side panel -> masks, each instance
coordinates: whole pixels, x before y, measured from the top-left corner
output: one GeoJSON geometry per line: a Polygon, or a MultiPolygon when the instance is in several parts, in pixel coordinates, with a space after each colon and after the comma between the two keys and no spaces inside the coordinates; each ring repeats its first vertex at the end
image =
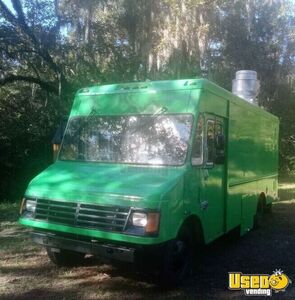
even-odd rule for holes
{"type": "Polygon", "coordinates": [[[231,102],[229,112],[228,166],[228,191],[226,215],[226,232],[240,225],[242,234],[253,226],[253,217],[256,212],[257,202],[260,194],[264,192],[268,203],[277,197],[277,179],[278,157],[278,122],[276,118],[263,112],[254,107],[253,108],[247,103],[242,103],[231,102]]]}
{"type": "Polygon", "coordinates": [[[257,203],[259,196],[262,192],[266,195],[266,199],[270,202],[276,198],[277,192],[277,176],[271,176],[268,178],[262,179],[236,185],[229,187],[228,191],[227,204],[227,210],[226,219],[227,231],[228,231],[240,225],[241,225],[241,233],[242,235],[248,231],[253,227],[253,222],[257,207],[257,203]]]}
{"type": "MultiPolygon", "coordinates": [[[[221,185],[219,180],[218,188],[222,189],[224,184],[224,196],[222,199],[225,213],[223,217],[225,226],[223,232],[227,232],[236,227],[241,225],[241,234],[245,233],[253,227],[253,218],[256,212],[258,198],[261,193],[265,193],[267,204],[277,198],[277,179],[278,157],[278,122],[277,118],[233,96],[226,99],[205,89],[201,94],[201,98],[199,108],[199,113],[206,113],[225,118],[228,118],[227,157],[227,161],[224,178],[221,185]]],[[[201,209],[201,216],[204,232],[205,242],[208,243],[219,235],[213,234],[210,225],[211,219],[202,208],[202,204],[204,199],[209,203],[208,196],[214,194],[206,183],[210,177],[210,169],[203,166],[195,169],[192,178],[196,185],[194,203],[199,205],[201,209]],[[209,189],[206,194],[205,198],[205,188],[209,189]]],[[[222,208],[218,212],[222,214],[222,208]]]]}
{"type": "Polygon", "coordinates": [[[276,118],[267,116],[259,111],[252,109],[247,105],[238,104],[234,103],[230,103],[229,118],[228,168],[228,180],[229,186],[248,181],[255,180],[262,177],[277,174],[278,156],[278,145],[277,141],[278,129],[278,123],[276,118]]]}
{"type": "Polygon", "coordinates": [[[257,197],[255,193],[251,193],[242,195],[241,200],[241,227],[240,231],[241,235],[242,235],[247,232],[252,228],[253,228],[254,220],[254,216],[256,212],[257,204],[257,197]]]}

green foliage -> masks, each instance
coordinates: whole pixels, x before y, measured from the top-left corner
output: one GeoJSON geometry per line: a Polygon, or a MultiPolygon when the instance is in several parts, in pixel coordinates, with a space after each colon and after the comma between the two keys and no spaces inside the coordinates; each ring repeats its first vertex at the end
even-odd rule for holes
{"type": "Polygon", "coordinates": [[[262,84],[259,102],[268,110],[279,116],[281,121],[280,145],[281,170],[292,172],[295,168],[295,141],[293,116],[295,111],[294,90],[294,65],[295,50],[294,27],[294,2],[287,0],[277,1],[243,0],[226,1],[222,0],[148,0],[110,0],[94,1],[67,0],[11,1],[15,10],[9,11],[4,2],[0,0],[0,154],[1,181],[0,188],[0,198],[14,199],[21,196],[26,184],[31,177],[51,162],[51,152],[50,141],[61,117],[69,112],[72,99],[76,90],[81,87],[94,84],[153,79],[169,79],[205,76],[226,88],[231,89],[231,81],[237,69],[255,69],[258,73],[262,84]]]}
{"type": "Polygon", "coordinates": [[[17,200],[21,195],[28,181],[38,172],[46,167],[52,160],[51,146],[50,143],[54,130],[59,119],[57,108],[54,104],[54,98],[46,96],[40,90],[35,91],[35,94],[32,86],[32,94],[28,92],[28,87],[20,85],[16,88],[11,86],[5,86],[0,91],[0,153],[1,175],[0,188],[2,200],[11,199],[17,200]]]}

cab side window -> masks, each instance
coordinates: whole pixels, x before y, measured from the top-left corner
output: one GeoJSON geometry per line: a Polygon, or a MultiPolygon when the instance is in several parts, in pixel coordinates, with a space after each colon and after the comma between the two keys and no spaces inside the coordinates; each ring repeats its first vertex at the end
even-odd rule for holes
{"type": "Polygon", "coordinates": [[[207,159],[206,163],[214,163],[215,155],[215,121],[213,120],[207,120],[206,133],[207,159]]]}
{"type": "Polygon", "coordinates": [[[211,164],[215,163],[218,164],[222,164],[224,163],[225,155],[225,144],[224,135],[223,124],[219,121],[215,119],[216,120],[213,120],[209,119],[208,121],[207,119],[206,132],[206,140],[207,158],[206,163],[211,164]]]}
{"type": "Polygon", "coordinates": [[[224,160],[225,151],[225,147],[224,132],[222,123],[218,122],[216,122],[215,125],[215,141],[216,161],[214,162],[218,163],[222,163],[222,157],[224,160]]]}
{"type": "Polygon", "coordinates": [[[197,127],[196,129],[196,133],[192,150],[192,164],[195,165],[201,165],[203,162],[203,142],[204,122],[203,117],[204,116],[200,115],[198,121],[197,127]]]}
{"type": "Polygon", "coordinates": [[[196,130],[196,133],[192,150],[192,165],[202,165],[204,161],[207,165],[219,164],[223,164],[225,157],[225,143],[224,136],[223,123],[216,119],[209,119],[204,122],[204,118],[200,114],[196,130]]]}

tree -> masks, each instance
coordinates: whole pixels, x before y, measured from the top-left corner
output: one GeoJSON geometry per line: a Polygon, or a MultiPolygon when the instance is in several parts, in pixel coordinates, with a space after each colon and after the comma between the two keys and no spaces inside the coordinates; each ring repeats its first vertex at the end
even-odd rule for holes
{"type": "Polygon", "coordinates": [[[253,69],[257,71],[261,82],[260,104],[281,118],[281,169],[291,171],[295,169],[295,140],[292,119],[295,111],[294,96],[294,40],[294,2],[287,0],[272,1],[250,0],[235,0],[231,1],[219,0],[84,0],[12,0],[14,10],[10,11],[3,0],[0,0],[0,154],[0,167],[2,172],[0,196],[7,195],[7,190],[13,190],[10,199],[21,193],[28,179],[50,162],[50,139],[62,115],[68,114],[74,93],[79,88],[94,84],[139,80],[168,79],[196,77],[206,77],[226,88],[231,90],[231,81],[237,69],[253,69]],[[22,183],[19,192],[9,188],[16,179],[22,183]]]}

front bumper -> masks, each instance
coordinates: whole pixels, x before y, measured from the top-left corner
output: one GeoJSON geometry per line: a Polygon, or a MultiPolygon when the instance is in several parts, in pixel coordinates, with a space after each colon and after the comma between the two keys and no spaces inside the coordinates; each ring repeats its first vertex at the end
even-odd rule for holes
{"type": "Polygon", "coordinates": [[[122,233],[113,232],[107,231],[97,230],[89,228],[85,228],[70,226],[59,224],[50,223],[46,221],[35,220],[30,218],[20,217],[18,222],[22,225],[27,226],[37,231],[57,232],[61,235],[64,233],[68,233],[74,235],[78,235],[87,237],[91,239],[103,240],[107,240],[116,243],[128,243],[136,245],[154,245],[159,244],[165,242],[165,241],[161,235],[155,237],[143,236],[138,236],[122,233]]]}
{"type": "Polygon", "coordinates": [[[53,233],[37,232],[32,232],[31,234],[32,240],[36,243],[50,248],[70,250],[83,253],[95,255],[106,258],[127,262],[133,263],[134,261],[135,248],[106,243],[102,241],[94,240],[84,241],[72,238],[59,236],[53,233]]]}

